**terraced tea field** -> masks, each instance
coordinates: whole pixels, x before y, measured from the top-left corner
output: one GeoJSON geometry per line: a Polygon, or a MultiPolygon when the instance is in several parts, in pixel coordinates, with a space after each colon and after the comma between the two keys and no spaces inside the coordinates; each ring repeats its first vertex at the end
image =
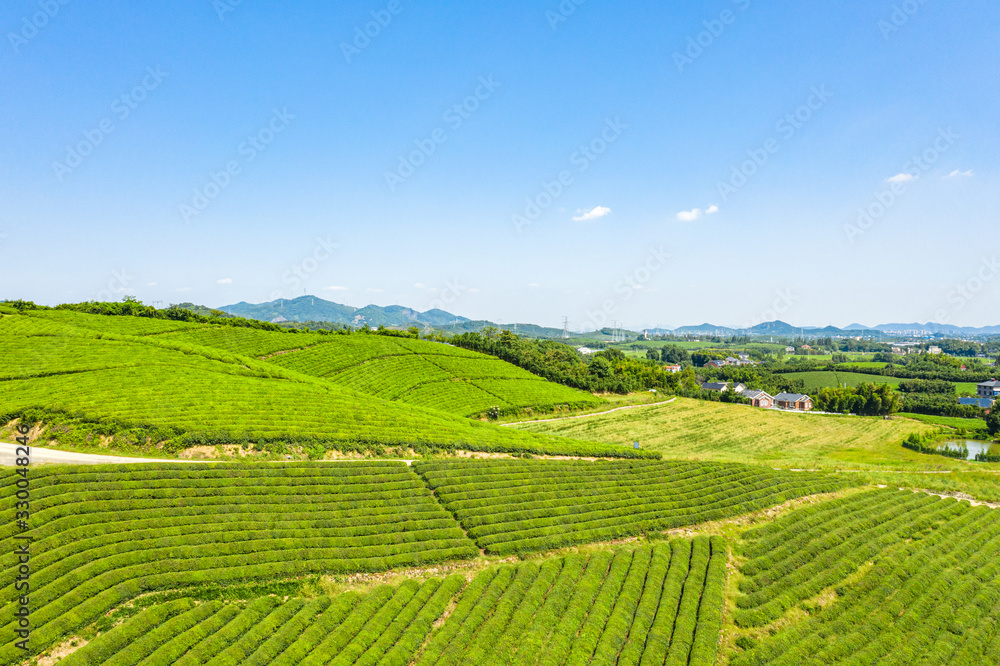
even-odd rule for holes
{"type": "Polygon", "coordinates": [[[546,410],[558,405],[585,407],[600,404],[601,400],[590,394],[545,380],[500,359],[444,344],[411,339],[365,335],[327,336],[324,342],[298,350],[275,356],[269,360],[277,365],[329,380],[334,383],[389,400],[429,407],[465,416],[477,416],[496,406],[504,413],[514,412],[530,407],[546,410]]]}
{"type": "Polygon", "coordinates": [[[469,581],[457,574],[444,579],[409,580],[395,587],[381,586],[366,594],[351,592],[332,598],[280,600],[271,596],[246,604],[200,603],[184,599],[150,609],[105,634],[61,662],[66,666],[154,664],[263,664],[312,666],[321,664],[450,665],[518,664],[522,665],[597,664],[689,664],[703,666],[714,664],[722,620],[726,543],[721,539],[698,538],[631,550],[610,551],[490,568],[469,581]]]}
{"type": "Polygon", "coordinates": [[[883,490],[866,492],[804,509],[744,534],[741,547],[744,558],[735,623],[760,637],[759,645],[733,658],[732,664],[1000,664],[1000,524],[996,510],[909,492],[883,490]],[[751,629],[773,626],[775,631],[751,629]]]}
{"type": "MultiPolygon", "coordinates": [[[[221,334],[217,328],[130,317],[109,317],[57,311],[40,311],[27,316],[0,316],[0,383],[0,426],[27,413],[67,415],[90,424],[100,424],[101,435],[137,428],[157,429],[157,436],[170,440],[168,450],[175,452],[192,445],[240,444],[283,453],[289,445],[309,449],[368,450],[384,446],[569,455],[650,456],[605,444],[574,442],[513,432],[444,411],[377,397],[343,384],[222,349],[192,344],[190,340],[210,342],[221,334]],[[123,333],[95,330],[103,325],[123,333]]],[[[257,352],[287,345],[287,341],[346,340],[362,353],[381,355],[389,348],[418,363],[429,363],[390,338],[379,336],[327,336],[228,329],[222,337],[234,336],[238,352],[250,347],[257,352]]],[[[416,402],[434,403],[436,394],[454,402],[452,412],[470,411],[462,406],[488,395],[492,404],[499,404],[492,394],[439,368],[443,382],[423,385],[424,397],[416,402]]],[[[535,378],[526,380],[515,367],[498,361],[496,373],[517,379],[491,380],[529,387],[520,393],[529,401],[547,400],[566,388],[535,378]]],[[[478,368],[482,359],[440,353],[446,367],[458,367],[465,359],[478,368]]],[[[135,435],[130,446],[147,451],[161,440],[143,441],[148,433],[135,435]]],[[[570,397],[596,401],[591,395],[576,392],[570,397]]],[[[437,349],[452,349],[442,345],[411,341],[437,349]]],[[[360,377],[374,370],[374,366],[357,371],[360,377]]],[[[395,379],[380,377],[390,387],[395,379]]]]}
{"type": "Polygon", "coordinates": [[[781,472],[752,466],[685,462],[616,463],[495,460],[470,462],[430,461],[416,463],[416,469],[481,548],[498,555],[549,550],[582,543],[602,541],[716,520],[773,506],[804,495],[834,491],[848,484],[834,477],[803,473],[781,472]]]}
{"type": "MultiPolygon", "coordinates": [[[[231,584],[242,581],[278,580],[319,573],[374,571],[478,556],[479,552],[415,474],[402,463],[299,464],[139,465],[84,467],[47,466],[30,471],[31,514],[28,532],[18,533],[31,538],[32,644],[44,646],[113,608],[143,593],[208,583],[231,584]]],[[[15,551],[14,473],[4,472],[0,546],[9,554],[15,551]]],[[[18,655],[11,643],[15,602],[8,597],[0,607],[1,663],[8,663],[18,655]]],[[[0,584],[12,590],[17,568],[4,567],[0,584]]]]}

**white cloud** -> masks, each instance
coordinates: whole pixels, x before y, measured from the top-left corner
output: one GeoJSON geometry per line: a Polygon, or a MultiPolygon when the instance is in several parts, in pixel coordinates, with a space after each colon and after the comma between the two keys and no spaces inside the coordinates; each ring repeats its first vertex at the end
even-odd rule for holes
{"type": "Polygon", "coordinates": [[[469,293],[480,293],[480,290],[477,288],[468,288],[466,291],[469,293]]]}
{"type": "Polygon", "coordinates": [[[973,177],[974,175],[973,170],[962,171],[957,169],[947,175],[946,178],[969,177],[973,177]]]}
{"type": "Polygon", "coordinates": [[[886,182],[897,183],[903,183],[912,181],[917,177],[912,174],[908,173],[901,173],[889,178],[888,178],[886,182]]]}
{"type": "Polygon", "coordinates": [[[572,218],[575,221],[587,221],[604,217],[612,212],[610,208],[602,206],[598,206],[588,211],[577,211],[582,214],[572,218]]]}
{"type": "Polygon", "coordinates": [[[677,221],[688,222],[694,221],[698,219],[702,216],[702,211],[700,208],[696,208],[690,211],[682,211],[677,214],[677,221]]]}
{"type": "Polygon", "coordinates": [[[375,294],[384,292],[382,291],[384,290],[377,288],[367,288],[366,291],[367,293],[371,293],[375,294]]]}
{"type": "Polygon", "coordinates": [[[414,287],[418,289],[425,289],[426,287],[426,285],[418,282],[414,284],[414,287]]]}
{"type": "Polygon", "coordinates": [[[529,283],[527,286],[530,288],[537,288],[540,286],[539,283],[529,283]]]}
{"type": "Polygon", "coordinates": [[[218,285],[219,284],[232,284],[233,282],[232,278],[224,278],[217,280],[218,285]]]}
{"type": "Polygon", "coordinates": [[[711,215],[716,213],[720,211],[717,205],[712,205],[705,211],[706,215],[711,215]]]}
{"type": "Polygon", "coordinates": [[[157,286],[157,282],[149,282],[145,284],[148,287],[153,287],[157,286]]]}
{"type": "Polygon", "coordinates": [[[348,288],[344,286],[328,286],[323,288],[325,289],[323,290],[330,291],[348,291],[348,288]]]}
{"type": "Polygon", "coordinates": [[[191,289],[190,287],[181,287],[183,288],[178,288],[176,291],[180,293],[188,292],[192,290],[191,289]]]}

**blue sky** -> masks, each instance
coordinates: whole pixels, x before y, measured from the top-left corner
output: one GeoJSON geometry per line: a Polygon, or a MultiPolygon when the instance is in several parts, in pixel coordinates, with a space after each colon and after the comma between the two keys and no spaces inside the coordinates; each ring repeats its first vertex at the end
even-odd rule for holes
{"type": "Polygon", "coordinates": [[[742,326],[779,317],[799,326],[934,320],[963,325],[997,324],[1000,123],[1000,5],[983,0],[955,4],[926,0],[772,4],[749,0],[678,3],[510,2],[499,4],[394,0],[278,6],[244,0],[182,0],[168,4],[15,1],[0,21],[0,249],[5,257],[1,295],[54,303],[136,295],[147,303],[192,301],[213,306],[309,293],[356,306],[397,303],[423,310],[437,306],[468,317],[558,325],[566,315],[575,330],[615,321],[634,327],[712,323],[742,326]]]}

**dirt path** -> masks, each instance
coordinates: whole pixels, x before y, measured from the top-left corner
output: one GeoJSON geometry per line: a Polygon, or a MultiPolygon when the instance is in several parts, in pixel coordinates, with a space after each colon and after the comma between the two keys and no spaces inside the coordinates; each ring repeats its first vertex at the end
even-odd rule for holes
{"type": "MultiPolygon", "coordinates": [[[[189,464],[229,462],[221,460],[190,460],[167,458],[154,459],[112,455],[90,454],[49,449],[35,446],[30,446],[30,453],[31,464],[123,464],[146,463],[180,463],[189,464]]],[[[17,445],[4,442],[0,442],[0,466],[14,466],[15,462],[17,445]]],[[[408,459],[392,459],[396,462],[405,462],[409,467],[415,460],[408,459]]],[[[353,462],[355,459],[336,459],[324,462],[353,462]]],[[[357,463],[373,460],[383,461],[389,459],[356,459],[357,463]]],[[[270,461],[274,462],[296,462],[294,461],[270,461]]]]}
{"type": "MultiPolygon", "coordinates": [[[[150,459],[125,456],[90,454],[62,451],[31,446],[30,451],[31,464],[114,464],[137,463],[175,463],[218,462],[216,461],[200,461],[169,459],[150,459]]],[[[18,445],[0,442],[0,466],[14,466],[18,445]]]]}
{"type": "Polygon", "coordinates": [[[660,402],[625,406],[612,409],[606,411],[541,420],[525,421],[501,424],[501,427],[506,427],[525,424],[542,423],[585,418],[604,415],[624,410],[636,409],[638,408],[659,406],[673,403],[676,399],[676,397],[669,400],[660,402]]]}
{"type": "MultiPolygon", "coordinates": [[[[971,496],[965,493],[941,493],[930,490],[910,488],[915,493],[922,493],[943,498],[949,498],[968,502],[973,506],[985,506],[994,509],[1000,508],[1000,504],[978,500],[971,496]]],[[[904,490],[902,487],[900,490],[904,490]]]]}

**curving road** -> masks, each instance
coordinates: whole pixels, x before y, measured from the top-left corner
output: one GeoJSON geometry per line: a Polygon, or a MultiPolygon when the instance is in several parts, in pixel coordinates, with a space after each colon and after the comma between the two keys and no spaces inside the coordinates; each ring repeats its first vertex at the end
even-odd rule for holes
{"type": "MultiPolygon", "coordinates": [[[[137,457],[70,452],[31,446],[30,461],[32,465],[37,464],[119,464],[142,463],[188,463],[193,464],[208,463],[234,462],[221,460],[189,460],[169,458],[150,459],[137,457]]],[[[0,442],[0,466],[14,466],[18,445],[4,442],[0,442]]],[[[394,459],[345,458],[325,460],[320,462],[364,462],[373,460],[399,462],[403,462],[408,466],[412,465],[415,459],[394,459]]],[[[295,460],[290,458],[282,461],[266,461],[269,462],[301,462],[301,460],[295,460]]]]}
{"type": "MultiPolygon", "coordinates": [[[[152,459],[123,456],[90,454],[62,451],[30,446],[30,461],[32,465],[37,464],[112,464],[135,463],[163,463],[167,462],[194,463],[217,462],[217,461],[200,461],[169,459],[152,459]]],[[[18,445],[0,442],[0,466],[14,466],[18,445]]]]}

